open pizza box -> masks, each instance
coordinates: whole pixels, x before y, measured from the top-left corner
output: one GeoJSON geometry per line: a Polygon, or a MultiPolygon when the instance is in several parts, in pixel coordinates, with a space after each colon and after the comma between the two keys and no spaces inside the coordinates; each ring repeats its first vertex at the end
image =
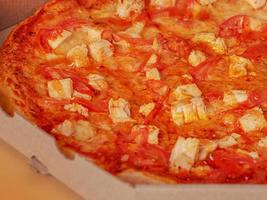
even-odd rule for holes
{"type": "MultiPolygon", "coordinates": [[[[184,185],[180,184],[176,185],[146,184],[142,184],[132,185],[121,180],[104,171],[88,161],[84,157],[77,155],[74,160],[66,159],[56,146],[54,139],[18,115],[13,118],[8,117],[0,110],[0,137],[31,160],[37,170],[42,174],[50,174],[59,180],[74,191],[80,195],[85,199],[103,200],[107,199],[112,200],[147,200],[149,199],[158,200],[162,199],[175,200],[179,199],[184,200],[221,200],[225,199],[230,200],[235,200],[240,199],[244,200],[255,199],[260,200],[266,199],[267,193],[267,187],[264,185],[210,185],[192,184],[184,185]]],[[[19,0],[15,1],[1,0],[0,5],[9,2],[5,9],[0,12],[0,44],[1,44],[14,24],[28,16],[41,4],[46,0],[19,0]]]]}

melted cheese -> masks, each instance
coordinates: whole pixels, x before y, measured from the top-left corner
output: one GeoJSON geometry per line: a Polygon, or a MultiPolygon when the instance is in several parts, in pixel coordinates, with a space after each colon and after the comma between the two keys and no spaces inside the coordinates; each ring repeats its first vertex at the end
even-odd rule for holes
{"type": "Polygon", "coordinates": [[[48,42],[49,46],[53,49],[55,49],[68,38],[73,34],[69,31],[65,30],[63,30],[61,34],[56,38],[52,40],[53,39],[48,40],[48,42]]]}
{"type": "Polygon", "coordinates": [[[155,103],[149,103],[147,104],[143,104],[145,105],[140,106],[139,113],[140,113],[145,116],[148,116],[153,109],[155,108],[155,103]]]}
{"type": "Polygon", "coordinates": [[[104,77],[100,75],[96,74],[89,74],[87,77],[88,81],[89,79],[89,84],[96,90],[101,91],[106,90],[108,87],[108,85],[104,77]]]}
{"type": "Polygon", "coordinates": [[[188,58],[188,60],[189,64],[195,67],[196,66],[205,61],[206,59],[206,57],[204,53],[198,50],[195,50],[191,51],[191,52],[188,58]]]}
{"type": "Polygon", "coordinates": [[[102,63],[103,62],[105,58],[111,57],[113,54],[112,45],[109,41],[105,40],[98,40],[100,41],[93,42],[89,44],[90,54],[94,60],[100,63],[102,63]]]}
{"type": "Polygon", "coordinates": [[[203,94],[202,93],[198,87],[195,83],[191,83],[193,84],[187,84],[178,86],[174,91],[173,94],[175,96],[176,100],[181,100],[190,98],[195,97],[199,97],[203,94]]]}
{"type": "Polygon", "coordinates": [[[119,100],[110,99],[109,104],[109,115],[113,122],[114,123],[125,122],[132,121],[131,116],[130,110],[129,108],[129,104],[125,99],[121,98],[117,99],[119,100]]]}
{"type": "Polygon", "coordinates": [[[48,84],[48,92],[50,97],[57,99],[68,99],[72,98],[73,88],[73,84],[71,79],[67,78],[68,79],[57,80],[49,81],[48,84]]]}
{"type": "Polygon", "coordinates": [[[73,61],[73,64],[77,67],[86,67],[89,63],[88,54],[88,50],[86,45],[84,44],[80,45],[78,45],[73,47],[73,48],[69,50],[67,54],[67,58],[72,61],[73,61]]]}

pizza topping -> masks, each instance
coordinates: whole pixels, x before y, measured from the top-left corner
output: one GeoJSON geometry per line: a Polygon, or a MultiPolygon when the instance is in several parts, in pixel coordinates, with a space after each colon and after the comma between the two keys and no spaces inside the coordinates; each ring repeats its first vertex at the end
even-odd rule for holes
{"type": "Polygon", "coordinates": [[[148,116],[153,109],[155,108],[155,103],[149,103],[147,104],[143,104],[145,105],[140,106],[139,113],[140,113],[145,116],[148,116]]]}
{"type": "Polygon", "coordinates": [[[158,56],[156,54],[152,54],[149,58],[146,64],[146,66],[150,66],[156,63],[157,63],[158,59],[158,56]]]}
{"type": "Polygon", "coordinates": [[[152,68],[146,71],[146,79],[149,80],[160,80],[160,74],[157,68],[152,68]]]}
{"type": "Polygon", "coordinates": [[[152,125],[136,125],[132,128],[131,132],[132,136],[130,137],[134,137],[135,142],[137,142],[139,144],[146,144],[144,143],[153,144],[158,144],[158,140],[159,130],[156,126],[152,125]]]}
{"type": "Polygon", "coordinates": [[[234,55],[229,57],[230,62],[229,71],[229,76],[232,77],[236,78],[240,77],[245,76],[248,74],[248,68],[251,68],[252,64],[249,60],[243,57],[234,55]]]}
{"type": "Polygon", "coordinates": [[[105,40],[98,40],[100,41],[96,41],[89,44],[90,54],[94,60],[100,63],[102,63],[105,59],[111,57],[113,54],[113,49],[112,45],[109,41],[105,40]]]}
{"type": "Polygon", "coordinates": [[[250,20],[249,26],[252,31],[261,31],[262,30],[262,26],[263,26],[262,20],[252,17],[250,17],[250,18],[249,22],[250,20]]]}
{"type": "Polygon", "coordinates": [[[127,35],[128,35],[133,38],[140,38],[141,36],[141,34],[144,28],[145,24],[144,22],[137,22],[130,27],[125,30],[126,31],[120,32],[127,35]]]}
{"type": "Polygon", "coordinates": [[[82,99],[91,100],[92,98],[90,95],[81,93],[77,91],[74,90],[73,95],[73,97],[82,98],[82,99]]]}
{"type": "Polygon", "coordinates": [[[135,14],[137,15],[141,13],[144,7],[144,1],[140,0],[118,0],[118,1],[116,9],[116,13],[119,17],[123,19],[127,19],[129,17],[133,14],[135,14]]]}
{"type": "Polygon", "coordinates": [[[195,50],[191,51],[191,52],[188,58],[189,65],[190,64],[195,67],[196,66],[205,61],[206,59],[206,57],[204,53],[198,50],[195,50]]]}
{"type": "Polygon", "coordinates": [[[216,38],[215,34],[213,33],[201,33],[197,34],[191,39],[195,42],[199,42],[204,43],[206,44],[218,54],[223,54],[225,53],[227,48],[225,42],[223,38],[216,38]]]}
{"type": "Polygon", "coordinates": [[[102,91],[107,89],[108,87],[108,85],[104,77],[98,74],[89,74],[87,77],[89,81],[89,83],[95,90],[102,91]]]}
{"type": "Polygon", "coordinates": [[[95,134],[96,134],[94,129],[90,123],[90,122],[82,120],[78,120],[77,122],[73,122],[74,126],[74,138],[79,141],[85,141],[95,136],[95,134]]]}
{"type": "Polygon", "coordinates": [[[260,130],[266,126],[266,121],[263,114],[262,110],[258,107],[256,107],[252,109],[247,111],[245,115],[242,116],[239,120],[241,127],[245,132],[250,132],[260,130]]]}
{"type": "Polygon", "coordinates": [[[176,125],[180,126],[184,124],[199,120],[206,120],[207,118],[206,107],[202,98],[200,97],[196,97],[194,98],[193,98],[189,101],[174,103],[176,104],[172,105],[171,110],[172,119],[176,125]]]}
{"type": "Polygon", "coordinates": [[[232,146],[238,144],[237,140],[236,140],[235,136],[229,135],[230,136],[226,136],[218,140],[217,143],[219,148],[227,148],[232,146]]]}
{"type": "Polygon", "coordinates": [[[167,7],[171,7],[175,6],[176,2],[176,0],[151,0],[150,3],[151,6],[154,6],[163,8],[167,7]]]}
{"type": "Polygon", "coordinates": [[[198,0],[198,2],[202,5],[208,5],[213,3],[217,1],[218,0],[198,0]]]}
{"type": "Polygon", "coordinates": [[[187,84],[178,86],[174,91],[173,94],[174,95],[176,100],[181,100],[190,98],[195,97],[199,97],[203,94],[202,93],[198,87],[195,83],[191,83],[193,84],[187,84]]]}
{"type": "Polygon", "coordinates": [[[249,4],[255,9],[260,9],[260,8],[264,7],[265,3],[266,5],[266,0],[246,0],[248,3],[249,4]]]}
{"type": "Polygon", "coordinates": [[[73,34],[70,31],[64,30],[54,39],[48,39],[48,43],[51,48],[54,49],[55,49],[68,38],[73,34]]]}
{"type": "Polygon", "coordinates": [[[124,122],[133,121],[133,118],[132,120],[129,107],[129,103],[125,100],[126,99],[120,98],[116,100],[115,101],[112,97],[109,102],[109,115],[113,122],[114,123],[124,122]]]}
{"type": "Polygon", "coordinates": [[[73,123],[71,121],[67,120],[65,120],[65,121],[58,125],[57,126],[52,132],[56,132],[56,133],[58,132],[63,135],[67,137],[71,136],[73,134],[74,130],[73,123]]]}
{"type": "Polygon", "coordinates": [[[84,26],[79,29],[79,30],[83,32],[87,33],[87,38],[86,38],[89,42],[93,42],[101,40],[102,36],[102,30],[98,29],[100,28],[92,27],[84,26]]]}
{"type": "Polygon", "coordinates": [[[76,103],[71,103],[73,104],[68,104],[64,105],[64,109],[68,111],[75,112],[76,112],[86,117],[88,117],[88,109],[84,107],[83,106],[76,103]]]}
{"type": "Polygon", "coordinates": [[[218,146],[219,145],[215,142],[211,140],[207,140],[209,141],[202,142],[200,143],[200,147],[198,159],[201,160],[205,160],[211,152],[213,152],[218,146]]]}
{"type": "Polygon", "coordinates": [[[240,90],[232,90],[228,92],[224,92],[224,95],[223,100],[226,105],[234,106],[235,105],[238,103],[242,103],[248,100],[248,95],[246,91],[240,90]]]}
{"type": "Polygon", "coordinates": [[[258,143],[258,146],[261,147],[267,147],[267,137],[266,136],[262,138],[261,138],[258,143]]]}
{"type": "Polygon", "coordinates": [[[48,82],[48,92],[50,97],[57,99],[70,99],[72,98],[73,88],[73,83],[71,79],[69,78],[65,79],[59,80],[53,80],[48,82]]]}
{"type": "Polygon", "coordinates": [[[67,58],[72,61],[73,61],[73,64],[77,67],[86,67],[89,63],[88,54],[88,50],[86,45],[84,44],[80,45],[78,45],[69,50],[67,54],[67,58]]]}
{"type": "Polygon", "coordinates": [[[247,155],[254,159],[258,159],[259,157],[259,156],[258,152],[255,151],[249,152],[245,150],[241,149],[237,149],[237,152],[242,154],[247,155]]]}
{"type": "Polygon", "coordinates": [[[186,170],[190,170],[194,164],[197,158],[199,150],[200,142],[198,139],[194,138],[187,138],[179,137],[176,142],[171,152],[170,159],[170,164],[171,170],[175,172],[175,171],[179,170],[179,168],[186,170]]]}

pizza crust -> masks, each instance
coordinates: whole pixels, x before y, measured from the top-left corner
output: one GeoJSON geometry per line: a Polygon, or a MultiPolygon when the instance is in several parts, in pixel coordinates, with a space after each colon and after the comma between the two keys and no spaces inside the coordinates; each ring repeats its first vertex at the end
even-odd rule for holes
{"type": "Polygon", "coordinates": [[[175,184],[176,182],[172,179],[166,177],[154,175],[154,174],[148,172],[140,171],[133,169],[128,169],[124,171],[117,174],[116,175],[122,180],[128,182],[132,184],[175,184]]]}

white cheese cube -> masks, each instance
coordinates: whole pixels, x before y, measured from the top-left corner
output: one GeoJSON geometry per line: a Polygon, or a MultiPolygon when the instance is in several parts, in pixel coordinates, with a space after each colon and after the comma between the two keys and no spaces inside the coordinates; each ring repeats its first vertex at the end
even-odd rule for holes
{"type": "Polygon", "coordinates": [[[117,99],[119,100],[115,100],[111,98],[109,102],[109,115],[113,122],[113,123],[126,122],[132,121],[129,106],[129,104],[125,99],[121,98],[117,99]]]}
{"type": "Polygon", "coordinates": [[[194,97],[200,97],[202,94],[201,90],[198,87],[194,82],[193,84],[189,84],[181,85],[176,88],[173,93],[176,99],[177,100],[181,100],[194,97]]]}
{"type": "Polygon", "coordinates": [[[60,124],[56,126],[57,127],[53,129],[52,132],[57,133],[59,133],[67,137],[71,136],[74,132],[75,130],[72,122],[68,120],[66,120],[60,124]]]}
{"type": "Polygon", "coordinates": [[[88,81],[89,79],[89,84],[96,90],[101,91],[106,90],[108,87],[108,85],[104,77],[100,75],[96,74],[89,74],[87,77],[88,81]]]}
{"type": "Polygon", "coordinates": [[[116,13],[119,17],[124,19],[130,17],[132,13],[136,14],[140,14],[142,10],[143,10],[145,5],[143,0],[119,0],[116,7],[116,13]]]}
{"type": "Polygon", "coordinates": [[[198,2],[202,5],[208,5],[213,3],[217,1],[218,0],[199,0],[198,2]]]}
{"type": "Polygon", "coordinates": [[[247,132],[256,131],[260,130],[266,126],[266,121],[263,114],[262,110],[259,108],[253,108],[255,109],[248,110],[245,115],[242,116],[239,120],[241,127],[243,130],[243,131],[247,132]]]}
{"type": "Polygon", "coordinates": [[[72,61],[75,66],[78,67],[85,67],[89,64],[88,51],[87,46],[84,44],[80,45],[78,45],[69,50],[67,54],[67,58],[72,61]]]}
{"type": "Polygon", "coordinates": [[[198,159],[201,160],[205,160],[211,152],[212,152],[217,148],[218,144],[215,142],[211,140],[208,141],[200,144],[199,157],[198,159]]]}
{"type": "Polygon", "coordinates": [[[151,6],[162,7],[162,8],[171,7],[175,6],[176,2],[176,0],[151,0],[150,3],[151,6]]]}
{"type": "Polygon", "coordinates": [[[145,116],[148,116],[151,111],[155,108],[155,103],[152,102],[152,103],[145,104],[141,106],[140,105],[139,113],[145,116]]]}
{"type": "Polygon", "coordinates": [[[173,105],[172,104],[171,110],[172,120],[179,126],[184,125],[182,124],[188,123],[199,120],[206,120],[207,118],[206,108],[204,103],[203,99],[199,97],[195,97],[189,102],[179,102],[173,105]]]}
{"type": "Polygon", "coordinates": [[[141,36],[141,34],[145,26],[145,23],[143,22],[137,22],[130,27],[124,31],[120,33],[124,33],[128,35],[133,38],[140,38],[141,36]]]}
{"type": "Polygon", "coordinates": [[[98,40],[100,41],[96,41],[89,44],[90,54],[94,60],[100,63],[102,63],[105,59],[111,57],[113,54],[113,49],[112,45],[109,41],[105,40],[98,40]]]}
{"type": "Polygon", "coordinates": [[[80,120],[76,122],[74,122],[75,131],[74,136],[74,138],[79,141],[85,141],[95,136],[95,131],[93,127],[90,123],[90,122],[84,120],[80,120]]]}
{"type": "Polygon", "coordinates": [[[91,27],[83,26],[85,27],[81,27],[79,30],[83,32],[87,33],[88,38],[86,39],[90,42],[93,42],[101,40],[102,36],[101,37],[102,33],[102,30],[98,29],[100,28],[95,27],[91,27]]]}
{"type": "Polygon", "coordinates": [[[236,139],[232,136],[226,136],[222,138],[217,141],[219,149],[220,148],[227,148],[232,146],[238,143],[236,139]]]}
{"type": "Polygon", "coordinates": [[[246,0],[249,5],[255,9],[259,9],[263,7],[266,3],[266,0],[246,0]]]}
{"type": "Polygon", "coordinates": [[[82,98],[87,100],[91,100],[92,98],[90,95],[81,93],[77,91],[74,90],[73,95],[73,97],[82,98]]]}
{"type": "Polygon", "coordinates": [[[225,53],[227,48],[225,42],[223,38],[216,38],[215,34],[213,33],[198,33],[191,39],[195,42],[200,42],[205,43],[212,49],[217,53],[219,54],[223,54],[225,53]]]}
{"type": "Polygon", "coordinates": [[[148,143],[151,144],[158,144],[158,140],[159,130],[156,126],[150,125],[148,127],[149,136],[148,134],[148,143]]]}
{"type": "Polygon", "coordinates": [[[249,60],[243,57],[234,55],[229,57],[230,64],[229,69],[229,76],[232,77],[236,78],[240,77],[245,76],[248,74],[247,70],[252,64],[249,60]]]}
{"type": "Polygon", "coordinates": [[[65,79],[59,80],[53,80],[48,82],[48,92],[50,97],[57,99],[68,99],[72,98],[73,88],[73,83],[71,79],[69,78],[65,79]]]}
{"type": "Polygon", "coordinates": [[[267,147],[267,136],[266,136],[262,138],[261,138],[258,143],[258,146],[261,147],[267,147]]]}
{"type": "Polygon", "coordinates": [[[191,52],[188,58],[188,60],[189,64],[195,67],[195,66],[199,66],[198,65],[206,60],[206,57],[204,53],[198,50],[195,50],[191,51],[191,52]]]}
{"type": "Polygon", "coordinates": [[[235,105],[238,103],[242,103],[246,101],[247,101],[248,97],[248,95],[246,91],[242,90],[232,90],[228,92],[224,92],[224,95],[223,100],[226,105],[234,106],[235,105]]]}
{"type": "Polygon", "coordinates": [[[48,42],[49,46],[53,49],[55,49],[68,38],[73,34],[69,31],[65,30],[63,30],[58,37],[52,40],[48,40],[48,42]]]}
{"type": "Polygon", "coordinates": [[[146,64],[146,66],[148,66],[152,65],[156,63],[158,59],[158,56],[156,54],[152,54],[148,60],[146,64]]]}
{"type": "Polygon", "coordinates": [[[182,137],[179,137],[176,142],[171,152],[170,158],[169,163],[170,161],[170,168],[175,171],[179,170],[179,168],[186,170],[190,170],[194,164],[198,155],[199,149],[199,145],[200,143],[198,139],[194,138],[188,138],[186,139],[182,137]]]}
{"type": "Polygon", "coordinates": [[[157,68],[152,68],[146,71],[146,79],[149,80],[160,80],[160,74],[157,68]]]}
{"type": "Polygon", "coordinates": [[[75,112],[76,112],[86,117],[88,116],[88,109],[79,104],[75,103],[71,103],[73,104],[68,104],[64,105],[64,109],[68,111],[75,112]]]}

